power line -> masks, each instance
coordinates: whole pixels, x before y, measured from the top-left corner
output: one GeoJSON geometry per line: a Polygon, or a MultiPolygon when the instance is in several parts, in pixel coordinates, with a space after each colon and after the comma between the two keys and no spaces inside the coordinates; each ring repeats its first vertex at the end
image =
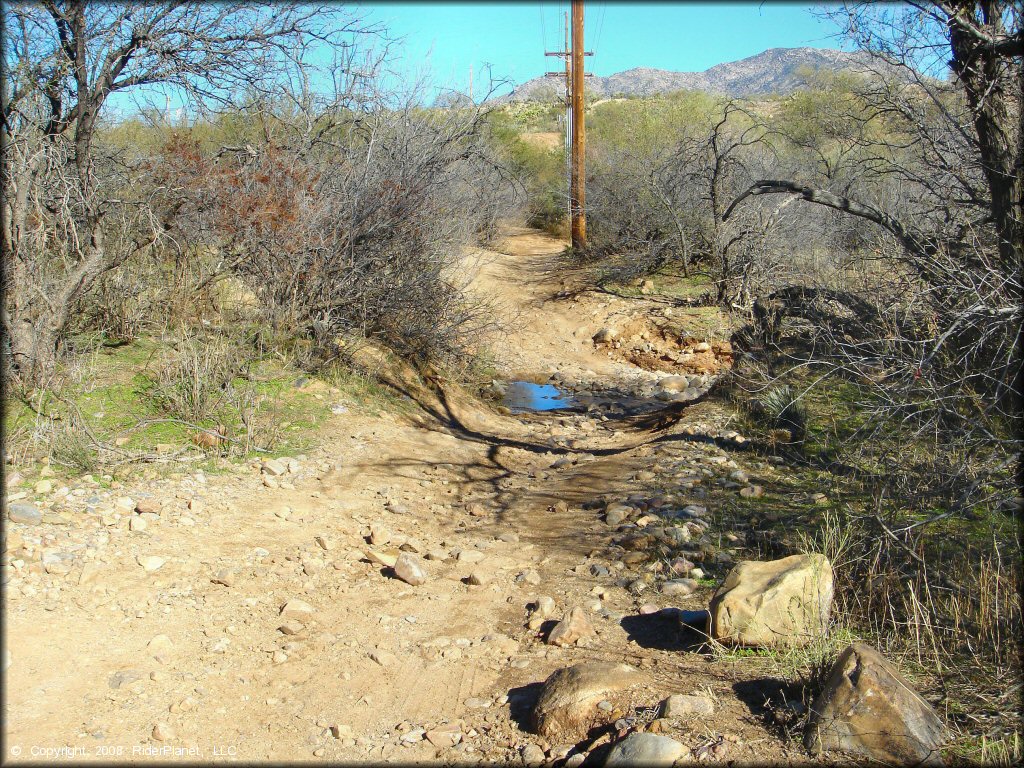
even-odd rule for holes
{"type": "Polygon", "coordinates": [[[595,55],[598,53],[606,12],[609,3],[605,2],[601,4],[600,16],[598,22],[598,29],[593,48],[595,55]]]}
{"type": "Polygon", "coordinates": [[[543,50],[547,50],[547,43],[545,22],[543,1],[538,3],[538,8],[540,16],[541,29],[542,35],[542,44],[543,50]]]}

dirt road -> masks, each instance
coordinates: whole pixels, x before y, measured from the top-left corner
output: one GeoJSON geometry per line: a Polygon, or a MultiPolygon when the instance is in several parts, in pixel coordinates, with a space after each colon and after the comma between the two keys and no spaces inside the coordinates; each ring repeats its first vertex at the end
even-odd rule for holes
{"type": "MultiPolygon", "coordinates": [[[[677,724],[674,736],[709,760],[783,760],[790,750],[759,716],[755,694],[742,687],[750,672],[687,650],[678,625],[651,611],[662,607],[703,608],[709,589],[684,598],[658,593],[651,558],[629,558],[609,543],[616,530],[601,520],[602,501],[685,496],[695,477],[710,480],[740,465],[711,441],[618,432],[584,414],[509,416],[457,396],[411,418],[335,415],[315,452],[275,464],[269,473],[247,463],[226,476],[181,475],[106,491],[83,484],[71,494],[99,499],[98,513],[78,520],[8,525],[8,550],[23,561],[6,586],[6,647],[10,653],[3,716],[8,761],[52,762],[59,758],[145,763],[153,760],[218,761],[516,762],[528,744],[538,744],[549,761],[567,757],[569,745],[546,744],[526,730],[525,718],[538,684],[558,668],[587,659],[625,661],[651,674],[650,706],[669,694],[703,690],[717,700],[716,713],[677,724]],[[578,604],[589,612],[598,635],[580,647],[556,648],[527,626],[527,606],[543,595],[553,597],[560,613],[578,604]],[[425,557],[426,582],[412,587],[371,555],[385,559],[405,550],[425,557]]],[[[548,301],[561,287],[544,268],[561,243],[532,230],[514,230],[498,250],[483,253],[473,289],[496,300],[508,331],[497,347],[499,372],[507,378],[564,375],[580,381],[655,379],[590,340],[598,329],[644,313],[644,303],[588,294],[575,301],[548,301]]],[[[711,433],[726,420],[714,407],[702,403],[671,434],[711,433]]],[[[686,500],[712,503],[704,491],[686,500]]]]}

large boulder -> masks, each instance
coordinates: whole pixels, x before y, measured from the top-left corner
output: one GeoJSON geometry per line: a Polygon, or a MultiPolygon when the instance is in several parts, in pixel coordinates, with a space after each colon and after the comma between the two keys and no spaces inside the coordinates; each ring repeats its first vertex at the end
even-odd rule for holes
{"type": "Polygon", "coordinates": [[[903,765],[943,765],[939,751],[944,739],[943,723],[929,705],[916,693],[893,665],[872,647],[862,643],[854,643],[842,652],[831,670],[822,690],[814,701],[805,731],[804,744],[810,752],[835,751],[866,756],[875,761],[903,765]]]}
{"type": "Polygon", "coordinates": [[[611,695],[646,683],[646,677],[638,670],[628,665],[603,662],[588,662],[558,670],[546,680],[531,714],[531,727],[534,732],[555,744],[576,743],[585,737],[591,728],[611,722],[616,716],[613,712],[600,709],[597,705],[611,695]]]}
{"type": "Polygon", "coordinates": [[[732,569],[710,602],[712,637],[721,642],[745,646],[770,647],[774,646],[799,647],[822,635],[826,629],[833,595],[833,572],[828,559],[821,554],[806,554],[766,562],[752,561],[741,562],[732,569]]]}

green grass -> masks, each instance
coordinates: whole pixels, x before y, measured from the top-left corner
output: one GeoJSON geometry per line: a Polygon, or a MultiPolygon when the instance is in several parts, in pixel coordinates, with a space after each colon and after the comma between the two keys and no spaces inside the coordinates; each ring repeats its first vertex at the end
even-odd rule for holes
{"type": "MultiPolygon", "coordinates": [[[[80,350],[93,343],[92,352],[81,352],[61,371],[64,380],[57,397],[51,392],[42,394],[32,405],[10,398],[3,404],[8,440],[18,458],[50,457],[57,485],[62,476],[76,476],[90,471],[95,477],[110,473],[110,466],[96,463],[96,447],[76,422],[80,419],[99,441],[130,453],[174,453],[183,450],[194,456],[198,448],[191,440],[197,432],[192,426],[172,421],[176,414],[167,412],[154,395],[156,361],[172,350],[172,344],[148,337],[127,345],[105,346],[100,339],[75,339],[80,350]]],[[[252,363],[246,376],[235,377],[230,383],[231,396],[216,397],[209,416],[197,425],[213,429],[218,423],[227,426],[229,437],[244,441],[243,409],[251,410],[258,445],[276,454],[305,453],[318,444],[325,421],[333,416],[331,406],[341,404],[355,413],[403,412],[415,407],[368,375],[337,366],[315,377],[273,358],[252,363]],[[301,378],[306,380],[301,387],[295,385],[301,378]]],[[[160,473],[201,469],[209,473],[226,472],[229,466],[216,451],[209,451],[204,460],[181,465],[173,462],[148,465],[148,469],[160,473]]],[[[227,453],[232,462],[266,454],[252,446],[247,450],[233,444],[227,453]]],[[[26,478],[21,487],[28,490],[39,478],[26,478]]]]}
{"type": "Polygon", "coordinates": [[[676,274],[657,273],[626,284],[614,284],[614,289],[619,293],[626,296],[639,296],[644,295],[681,300],[696,299],[708,291],[713,289],[713,281],[705,275],[692,275],[686,278],[676,274]],[[649,280],[652,284],[652,290],[647,294],[641,293],[641,284],[649,280]]]}

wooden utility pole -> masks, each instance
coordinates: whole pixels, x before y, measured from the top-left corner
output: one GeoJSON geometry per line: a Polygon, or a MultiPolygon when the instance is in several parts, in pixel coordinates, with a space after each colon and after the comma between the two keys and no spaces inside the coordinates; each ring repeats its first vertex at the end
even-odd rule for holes
{"type": "Polygon", "coordinates": [[[572,89],[572,132],[570,202],[571,220],[571,241],[574,250],[582,249],[586,243],[585,198],[585,169],[584,68],[584,13],[583,0],[572,0],[572,89]]]}
{"type": "Polygon", "coordinates": [[[585,172],[584,163],[585,141],[584,106],[584,78],[591,76],[584,71],[584,57],[594,54],[584,50],[583,18],[584,14],[583,0],[572,0],[571,11],[571,27],[567,13],[565,29],[566,38],[564,51],[544,52],[548,56],[559,56],[565,59],[565,72],[547,72],[548,77],[566,77],[567,151],[569,163],[569,211],[571,226],[572,248],[577,249],[584,247],[586,242],[585,201],[585,172]]]}

